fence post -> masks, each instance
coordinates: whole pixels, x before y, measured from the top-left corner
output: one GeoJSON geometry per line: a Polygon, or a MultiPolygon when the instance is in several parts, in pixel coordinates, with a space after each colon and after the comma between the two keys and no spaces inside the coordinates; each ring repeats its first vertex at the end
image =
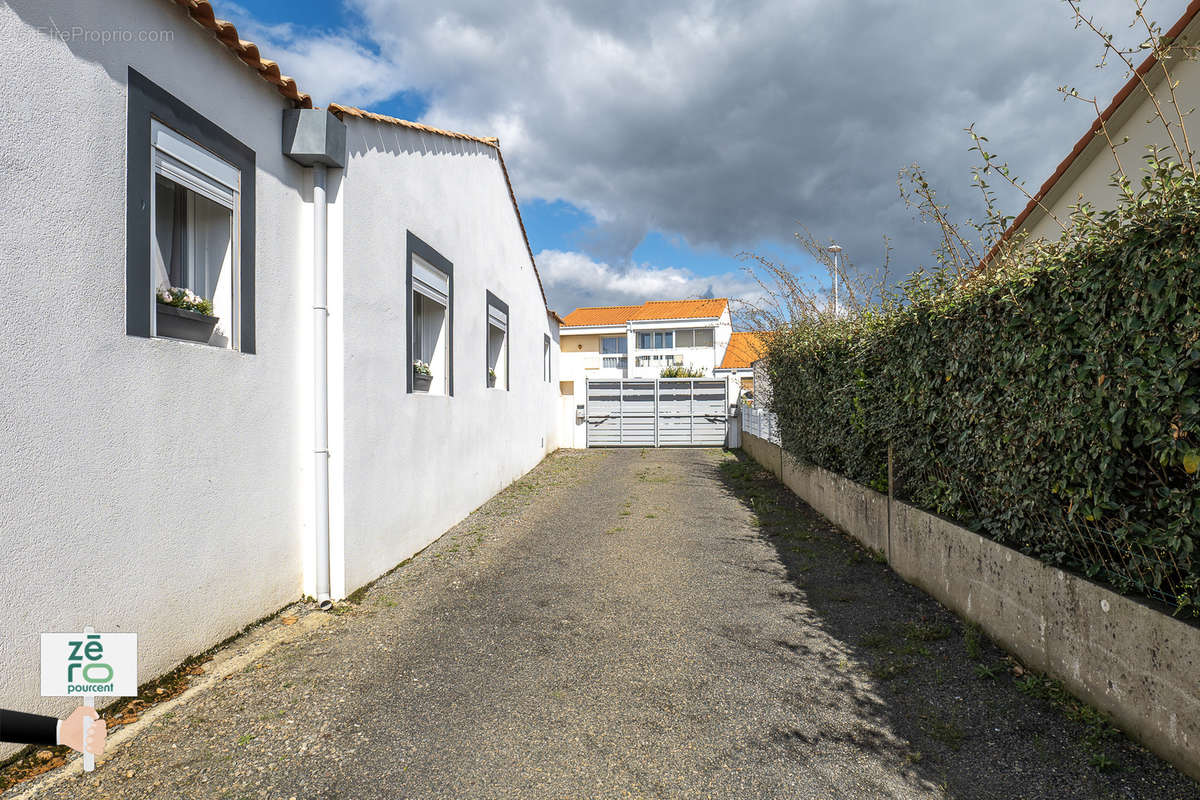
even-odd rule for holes
{"type": "Polygon", "coordinates": [[[892,562],[892,539],[894,507],[894,473],[893,469],[894,461],[894,452],[893,443],[888,441],[887,464],[888,501],[887,512],[887,560],[890,565],[892,562]]]}

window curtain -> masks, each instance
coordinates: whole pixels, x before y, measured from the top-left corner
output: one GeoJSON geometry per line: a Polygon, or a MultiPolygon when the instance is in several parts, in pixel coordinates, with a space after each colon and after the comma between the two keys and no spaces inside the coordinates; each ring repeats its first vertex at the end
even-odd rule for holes
{"type": "Polygon", "coordinates": [[[156,176],[156,218],[155,222],[157,245],[154,262],[156,288],[186,287],[186,268],[184,248],[186,243],[186,195],[184,190],[162,176],[156,176]]]}

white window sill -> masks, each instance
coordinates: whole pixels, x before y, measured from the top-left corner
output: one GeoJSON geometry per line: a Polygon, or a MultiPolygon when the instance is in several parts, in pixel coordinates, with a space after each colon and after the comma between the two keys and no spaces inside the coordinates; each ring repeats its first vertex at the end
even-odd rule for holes
{"type": "Polygon", "coordinates": [[[219,346],[201,342],[165,336],[154,335],[154,336],[147,337],[149,342],[165,343],[165,346],[183,346],[203,349],[205,350],[243,355],[242,351],[231,348],[219,346]]]}

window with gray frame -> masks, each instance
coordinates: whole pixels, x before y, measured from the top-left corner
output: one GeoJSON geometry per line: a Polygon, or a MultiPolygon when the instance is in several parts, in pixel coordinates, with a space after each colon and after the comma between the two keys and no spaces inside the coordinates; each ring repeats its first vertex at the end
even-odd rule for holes
{"type": "Polygon", "coordinates": [[[127,231],[126,278],[127,335],[173,338],[255,353],[254,274],[255,226],[255,152],[132,68],[128,72],[127,138],[127,231]]]}
{"type": "Polygon", "coordinates": [[[486,352],[487,386],[493,388],[509,389],[509,307],[489,290],[486,294],[486,352]]]}
{"type": "Polygon", "coordinates": [[[454,392],[453,373],[453,267],[450,261],[409,231],[407,237],[406,280],[408,291],[408,343],[407,354],[409,364],[407,390],[411,392],[452,396],[454,392]]]}

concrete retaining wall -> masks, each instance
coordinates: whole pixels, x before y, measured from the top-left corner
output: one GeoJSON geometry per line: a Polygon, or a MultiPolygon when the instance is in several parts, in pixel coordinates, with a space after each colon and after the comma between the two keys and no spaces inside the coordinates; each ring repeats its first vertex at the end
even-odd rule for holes
{"type": "Polygon", "coordinates": [[[798,464],[776,445],[742,432],[742,449],[783,481],[800,498],[862,544],[887,555],[890,566],[907,581],[921,588],[960,616],[975,622],[996,642],[1031,667],[1059,679],[1076,696],[1109,714],[1119,727],[1194,778],[1200,779],[1200,687],[1194,667],[1200,662],[1200,630],[1151,607],[1036,560],[926,512],[893,501],[889,536],[888,497],[821,468],[798,464]]]}

